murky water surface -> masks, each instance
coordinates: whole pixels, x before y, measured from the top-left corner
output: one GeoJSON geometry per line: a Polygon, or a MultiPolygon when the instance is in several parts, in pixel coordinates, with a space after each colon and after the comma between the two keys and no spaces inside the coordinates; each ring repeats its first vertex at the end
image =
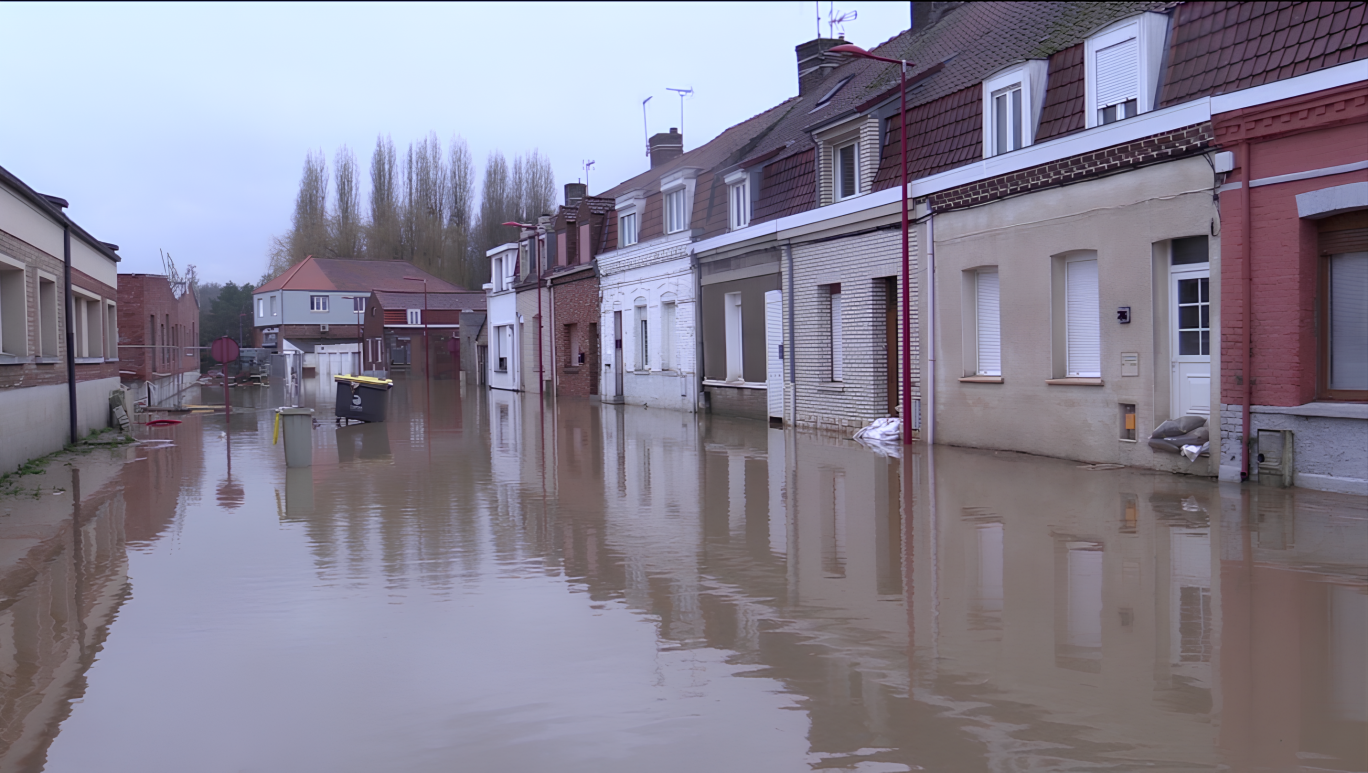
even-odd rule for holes
{"type": "Polygon", "coordinates": [[[239,391],[228,437],[221,413],[146,433],[167,443],[141,445],[109,480],[81,480],[73,515],[81,527],[0,609],[0,771],[862,771],[1361,771],[1368,767],[1368,526],[1363,498],[1233,486],[1131,470],[1089,471],[1068,462],[946,448],[890,458],[848,440],[771,429],[754,422],[573,402],[543,412],[537,399],[438,384],[399,384],[388,423],[335,428],[324,400],[312,469],[285,470],[264,391],[239,391]]]}

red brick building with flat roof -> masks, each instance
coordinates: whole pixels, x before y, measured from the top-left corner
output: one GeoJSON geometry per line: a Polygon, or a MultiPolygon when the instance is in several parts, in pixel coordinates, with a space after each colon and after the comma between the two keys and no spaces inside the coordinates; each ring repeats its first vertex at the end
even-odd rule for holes
{"type": "Polygon", "coordinates": [[[120,274],[118,290],[119,377],[126,383],[192,381],[200,375],[200,361],[198,347],[199,325],[199,304],[193,288],[184,280],[173,282],[169,276],[152,274],[120,274]]]}

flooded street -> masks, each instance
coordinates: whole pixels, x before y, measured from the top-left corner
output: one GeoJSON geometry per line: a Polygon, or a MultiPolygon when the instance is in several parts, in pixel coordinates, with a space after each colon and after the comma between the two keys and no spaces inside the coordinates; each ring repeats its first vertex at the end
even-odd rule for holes
{"type": "MultiPolygon", "coordinates": [[[[32,571],[0,589],[0,771],[857,771],[1365,771],[1368,763],[1368,516],[1363,499],[1296,489],[1253,488],[1137,470],[1087,470],[1070,461],[921,445],[899,460],[844,439],[717,417],[568,401],[544,408],[535,396],[398,381],[386,423],[334,427],[328,385],[323,386],[312,468],[285,469],[266,389],[237,389],[229,434],[222,414],[184,414],[181,426],[139,429],[156,442],[98,452],[132,460],[103,474],[80,472],[66,488],[74,531],[32,571]]],[[[21,518],[26,499],[0,499],[4,518],[21,518]]]]}

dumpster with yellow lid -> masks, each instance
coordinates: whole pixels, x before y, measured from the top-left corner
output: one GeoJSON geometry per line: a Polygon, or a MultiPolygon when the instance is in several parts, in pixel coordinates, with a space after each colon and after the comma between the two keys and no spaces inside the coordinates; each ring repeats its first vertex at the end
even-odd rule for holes
{"type": "Polygon", "coordinates": [[[337,375],[333,377],[337,384],[337,393],[335,407],[335,415],[343,419],[370,422],[384,422],[386,417],[388,391],[393,387],[393,381],[365,376],[337,375]]]}

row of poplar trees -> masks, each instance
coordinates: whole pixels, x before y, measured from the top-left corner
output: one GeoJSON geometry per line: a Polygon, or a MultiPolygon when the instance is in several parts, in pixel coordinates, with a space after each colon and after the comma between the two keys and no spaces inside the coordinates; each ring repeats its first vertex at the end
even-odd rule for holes
{"type": "Polygon", "coordinates": [[[464,139],[455,136],[445,151],[435,133],[410,145],[401,159],[388,135],[378,137],[370,166],[369,208],[362,208],[360,171],[355,156],[345,144],[336,152],[331,171],[322,151],[307,153],[290,230],[272,238],[265,282],[308,256],[373,260],[406,260],[436,276],[468,288],[477,288],[488,280],[489,268],[484,252],[496,245],[517,239],[517,229],[501,225],[507,221],[534,222],[539,215],[551,213],[556,201],[556,188],[550,161],[536,150],[514,158],[510,165],[498,150],[488,156],[477,202],[472,158],[464,139]]]}

